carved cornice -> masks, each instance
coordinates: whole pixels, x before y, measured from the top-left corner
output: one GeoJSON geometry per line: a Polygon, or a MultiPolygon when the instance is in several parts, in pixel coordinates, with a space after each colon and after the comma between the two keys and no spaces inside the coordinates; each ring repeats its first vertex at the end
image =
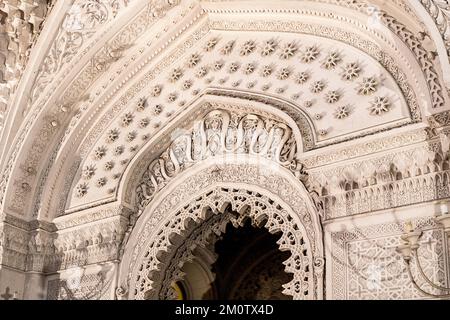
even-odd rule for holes
{"type": "Polygon", "coordinates": [[[112,206],[97,206],[93,208],[80,211],[72,213],[69,215],[55,218],[53,222],[58,230],[63,230],[73,228],[107,219],[113,217],[121,216],[126,219],[132,214],[131,210],[123,206],[119,205],[114,205],[112,206]]]}
{"type": "Polygon", "coordinates": [[[48,263],[48,269],[53,271],[66,269],[75,266],[84,266],[90,264],[115,260],[119,259],[121,244],[128,226],[128,219],[122,216],[116,216],[96,222],[58,231],[54,242],[55,250],[55,254],[50,257],[48,263]]]}
{"type": "Polygon", "coordinates": [[[21,229],[25,231],[31,231],[40,229],[48,232],[52,232],[56,231],[55,225],[52,223],[47,222],[38,220],[26,221],[11,215],[6,214],[2,223],[10,225],[21,229]]]}
{"type": "Polygon", "coordinates": [[[447,139],[440,137],[433,140],[410,146],[404,146],[399,150],[368,156],[361,160],[344,163],[338,166],[330,166],[326,168],[318,168],[308,171],[311,186],[321,197],[325,212],[326,219],[331,219],[404,206],[443,199],[450,197],[450,189],[448,184],[449,174],[449,159],[448,150],[450,146],[447,139]]]}
{"type": "Polygon", "coordinates": [[[307,169],[317,168],[329,165],[335,165],[336,163],[367,156],[367,155],[385,152],[407,146],[414,145],[419,145],[424,143],[430,139],[430,135],[427,129],[417,129],[398,134],[374,139],[370,141],[340,147],[336,145],[332,152],[326,148],[319,150],[313,154],[309,154],[301,155],[301,160],[307,169]]]}
{"type": "Polygon", "coordinates": [[[111,206],[103,209],[91,210],[56,219],[54,224],[38,221],[27,222],[11,216],[7,216],[4,222],[0,224],[0,260],[2,264],[17,269],[45,273],[50,273],[68,268],[72,266],[80,266],[119,259],[120,247],[129,224],[128,217],[132,214],[130,210],[121,206],[111,206]]]}

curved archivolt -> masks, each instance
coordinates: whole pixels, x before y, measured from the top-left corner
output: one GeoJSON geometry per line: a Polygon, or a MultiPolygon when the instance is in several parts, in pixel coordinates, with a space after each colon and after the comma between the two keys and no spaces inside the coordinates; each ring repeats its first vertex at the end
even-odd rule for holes
{"type": "MultiPolygon", "coordinates": [[[[240,224],[243,219],[249,218],[254,223],[259,225],[263,223],[265,228],[272,233],[281,233],[281,237],[278,242],[280,250],[291,252],[290,258],[284,262],[286,272],[293,274],[293,280],[285,285],[283,293],[291,296],[295,299],[312,299],[317,298],[317,279],[314,279],[314,269],[312,247],[308,239],[304,234],[303,227],[296,223],[294,218],[288,209],[259,193],[237,188],[223,188],[214,188],[203,194],[173,214],[167,219],[162,228],[157,231],[154,239],[150,242],[137,267],[137,271],[133,276],[133,288],[131,293],[132,297],[136,299],[160,297],[158,290],[163,287],[167,290],[167,283],[161,283],[162,278],[160,273],[164,268],[165,261],[164,256],[177,248],[176,236],[183,238],[184,234],[189,233],[187,221],[193,221],[197,224],[205,223],[209,209],[217,215],[227,215],[225,208],[229,207],[234,212],[240,213],[237,217],[233,217],[228,214],[228,219],[235,224],[240,224]]],[[[219,225],[223,224],[223,220],[219,225]]]]}

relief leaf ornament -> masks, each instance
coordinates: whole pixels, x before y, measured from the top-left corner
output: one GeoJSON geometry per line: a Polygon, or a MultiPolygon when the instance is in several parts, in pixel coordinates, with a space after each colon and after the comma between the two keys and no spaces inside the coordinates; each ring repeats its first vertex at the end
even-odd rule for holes
{"type": "Polygon", "coordinates": [[[308,72],[299,72],[295,77],[295,82],[300,85],[305,83],[309,80],[310,76],[308,72]]]}
{"type": "Polygon", "coordinates": [[[183,73],[183,71],[179,68],[175,68],[177,69],[173,69],[169,76],[169,78],[168,80],[172,83],[173,83],[177,81],[182,77],[183,73]]]}
{"type": "Polygon", "coordinates": [[[376,97],[371,103],[370,109],[370,114],[379,116],[390,111],[391,105],[390,100],[386,97],[376,97]]]}
{"type": "Polygon", "coordinates": [[[122,146],[118,146],[116,147],[115,147],[113,151],[113,155],[117,156],[121,155],[124,151],[124,147],[122,146]]]}
{"type": "Polygon", "coordinates": [[[103,178],[99,178],[96,182],[96,186],[99,188],[104,187],[102,186],[106,185],[107,180],[106,179],[105,177],[101,177],[103,178]]]}
{"type": "Polygon", "coordinates": [[[152,97],[157,97],[161,94],[162,90],[162,85],[157,85],[153,87],[150,94],[151,94],[152,97]]]}
{"type": "Polygon", "coordinates": [[[208,40],[206,44],[204,49],[205,49],[206,52],[209,52],[213,50],[219,41],[217,38],[213,38],[209,40],[208,40]]]}
{"type": "Polygon", "coordinates": [[[88,180],[92,178],[94,176],[96,169],[94,165],[89,165],[83,169],[82,174],[82,178],[86,180],[88,180]]]}
{"type": "Polygon", "coordinates": [[[221,60],[217,61],[216,61],[213,66],[214,70],[216,71],[220,71],[222,68],[224,64],[225,63],[221,60]]]}
{"type": "Polygon", "coordinates": [[[130,112],[128,112],[124,114],[121,119],[121,123],[120,121],[122,127],[126,127],[130,125],[133,121],[134,117],[134,114],[130,112]]]}
{"type": "Polygon", "coordinates": [[[330,104],[334,104],[334,103],[338,102],[341,97],[341,94],[337,91],[329,91],[326,95],[325,100],[326,98],[326,102],[330,104]]]}
{"type": "Polygon", "coordinates": [[[234,62],[230,64],[228,70],[229,73],[235,73],[239,68],[239,63],[235,62],[234,62]]]}
{"type": "Polygon", "coordinates": [[[105,171],[111,171],[114,167],[114,163],[113,161],[109,161],[105,163],[104,168],[105,171]]]}
{"type": "Polygon", "coordinates": [[[119,138],[120,132],[118,129],[112,129],[108,131],[106,137],[106,142],[108,143],[112,143],[116,141],[119,138]]]}
{"type": "Polygon", "coordinates": [[[182,85],[182,89],[185,90],[187,90],[191,88],[193,84],[194,83],[190,80],[185,80],[182,85]]]}
{"type": "Polygon", "coordinates": [[[234,47],[235,41],[233,40],[228,42],[222,47],[222,49],[220,51],[222,55],[227,55],[231,54],[232,51],[234,47]]]}
{"type": "Polygon", "coordinates": [[[250,54],[255,50],[256,46],[255,42],[251,40],[249,40],[244,43],[241,48],[240,53],[241,56],[246,56],[250,54]]]}
{"type": "Polygon", "coordinates": [[[255,69],[255,65],[252,63],[250,63],[246,65],[245,68],[244,72],[247,76],[248,75],[253,73],[255,69]]]}
{"type": "Polygon", "coordinates": [[[358,64],[356,63],[348,63],[342,70],[342,79],[349,81],[353,80],[358,77],[359,77],[361,70],[358,64]]]}
{"type": "Polygon", "coordinates": [[[323,91],[325,87],[325,83],[322,81],[317,81],[312,84],[310,89],[312,93],[319,93],[323,91]]]}
{"type": "Polygon", "coordinates": [[[95,149],[92,156],[94,160],[100,160],[105,156],[107,151],[106,147],[102,146],[100,146],[95,149]]]}
{"type": "Polygon", "coordinates": [[[317,47],[313,46],[306,48],[306,50],[305,51],[301,53],[301,61],[304,63],[310,63],[316,60],[319,54],[319,51],[317,47]]]}
{"type": "Polygon", "coordinates": [[[84,197],[87,193],[88,189],[88,184],[86,183],[82,183],[78,185],[77,186],[75,192],[77,197],[80,198],[84,197]]]}
{"type": "Polygon", "coordinates": [[[197,53],[193,53],[189,58],[186,64],[189,68],[193,68],[197,66],[201,59],[200,55],[197,53]]]}
{"type": "Polygon", "coordinates": [[[284,80],[288,79],[291,73],[291,72],[290,68],[282,68],[278,73],[277,78],[280,80],[284,80]]]}
{"type": "Polygon", "coordinates": [[[137,103],[136,108],[137,111],[142,112],[144,111],[147,105],[147,102],[145,98],[140,98],[137,103]]]}
{"type": "Polygon", "coordinates": [[[207,67],[203,66],[204,67],[199,68],[196,73],[196,77],[198,78],[202,78],[206,76],[208,72],[209,71],[207,67]]]}
{"type": "Polygon", "coordinates": [[[209,158],[227,154],[248,154],[272,160],[291,170],[295,176],[304,178],[303,166],[296,161],[297,147],[296,141],[292,134],[292,129],[285,124],[275,120],[252,114],[240,114],[219,109],[210,112],[202,120],[195,124],[190,133],[183,134],[174,140],[169,148],[164,151],[160,156],[149,164],[141,179],[136,191],[136,200],[141,210],[147,206],[157,192],[166,186],[168,182],[179,173],[199,161],[209,158]]]}
{"type": "Polygon", "coordinates": [[[262,69],[261,74],[263,77],[267,77],[271,75],[273,71],[273,70],[272,66],[268,65],[264,65],[262,69]]]}
{"type": "Polygon", "coordinates": [[[449,56],[450,58],[450,3],[446,0],[421,0],[422,4],[430,14],[435,22],[438,29],[441,34],[449,56]]]}

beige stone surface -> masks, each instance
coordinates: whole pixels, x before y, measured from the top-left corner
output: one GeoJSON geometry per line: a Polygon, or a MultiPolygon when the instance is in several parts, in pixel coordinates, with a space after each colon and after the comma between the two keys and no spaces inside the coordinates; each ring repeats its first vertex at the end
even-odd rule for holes
{"type": "Polygon", "coordinates": [[[436,298],[450,290],[439,290],[427,283],[414,260],[410,269],[418,287],[413,283],[398,248],[406,226],[422,231],[417,252],[425,276],[438,287],[450,286],[449,232],[436,218],[450,198],[450,42],[450,7],[447,1],[429,0],[362,1],[314,0],[239,1],[169,0],[5,0],[0,3],[0,299],[176,299],[173,282],[189,283],[188,298],[200,298],[215,277],[210,268],[216,259],[212,234],[223,235],[226,225],[241,226],[246,219],[280,237],[279,249],[291,253],[283,267],[293,280],[283,285],[283,294],[295,299],[413,299],[436,298]]]}

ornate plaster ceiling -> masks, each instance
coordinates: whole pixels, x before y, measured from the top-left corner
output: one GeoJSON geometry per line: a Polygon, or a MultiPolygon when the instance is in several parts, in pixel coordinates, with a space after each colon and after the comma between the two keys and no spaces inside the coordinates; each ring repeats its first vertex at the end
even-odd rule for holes
{"type": "Polygon", "coordinates": [[[170,122],[180,112],[208,88],[219,88],[229,90],[249,91],[287,100],[305,112],[314,126],[316,144],[323,144],[362,133],[411,121],[411,112],[393,77],[376,61],[368,55],[336,41],[307,35],[253,32],[239,32],[227,33],[213,32],[177,60],[175,64],[165,70],[153,81],[149,81],[139,96],[114,118],[90,150],[83,162],[80,185],[87,188],[86,192],[76,193],[71,203],[75,205],[100,199],[114,192],[125,167],[145,143],[170,122]]]}
{"type": "Polygon", "coordinates": [[[257,1],[221,2],[170,1],[156,0],[149,3],[133,1],[108,1],[101,6],[75,2],[67,15],[61,15],[62,6],[55,7],[60,16],[48,18],[59,21],[61,28],[50,37],[50,30],[45,30],[47,37],[36,44],[36,51],[48,53],[33,61],[24,74],[15,102],[16,110],[8,115],[8,130],[14,134],[3,135],[2,177],[0,199],[5,212],[19,216],[50,218],[65,211],[74,211],[94,204],[117,199],[119,189],[128,183],[127,172],[165,135],[182,120],[180,114],[187,111],[206,95],[232,95],[245,101],[251,100],[277,107],[284,105],[306,116],[311,136],[310,144],[304,143],[305,156],[318,150],[380,132],[420,126],[430,115],[448,110],[448,98],[442,66],[449,63],[432,54],[437,47],[423,41],[425,31],[405,1],[388,2],[374,1],[375,5],[352,1],[305,1],[267,2],[257,1]],[[86,191],[79,192],[82,185],[86,191]]]}
{"type": "Polygon", "coordinates": [[[4,121],[10,96],[16,90],[18,82],[23,71],[26,67],[32,44],[34,43],[41,29],[44,20],[51,5],[51,1],[43,0],[28,1],[10,0],[5,0],[0,3],[0,133],[2,130],[4,121]]]}

